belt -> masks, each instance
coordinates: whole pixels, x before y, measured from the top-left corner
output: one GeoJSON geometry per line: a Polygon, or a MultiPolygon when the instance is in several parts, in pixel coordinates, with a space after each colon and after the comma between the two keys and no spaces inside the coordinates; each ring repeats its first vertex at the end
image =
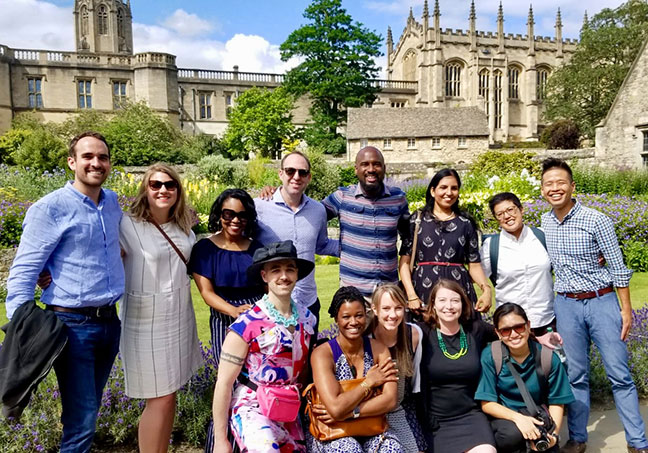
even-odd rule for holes
{"type": "Polygon", "coordinates": [[[614,288],[611,286],[595,291],[582,292],[574,293],[557,293],[560,295],[568,298],[581,300],[584,299],[589,299],[601,296],[602,295],[610,293],[614,291],[614,288]]]}
{"type": "Polygon", "coordinates": [[[423,262],[415,263],[419,266],[429,265],[446,266],[453,266],[460,267],[464,265],[462,263],[458,263],[442,262],[429,261],[427,262],[423,262]]]}
{"type": "Polygon", "coordinates": [[[109,319],[117,317],[116,308],[114,304],[110,305],[105,305],[97,307],[65,307],[53,305],[46,305],[46,309],[57,312],[79,314],[91,317],[97,319],[109,319]]]}

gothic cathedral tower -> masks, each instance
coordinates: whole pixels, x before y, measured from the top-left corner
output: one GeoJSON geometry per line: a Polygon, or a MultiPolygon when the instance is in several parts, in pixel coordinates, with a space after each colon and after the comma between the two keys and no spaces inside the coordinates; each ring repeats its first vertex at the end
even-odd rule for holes
{"type": "Polygon", "coordinates": [[[78,52],[123,54],[133,54],[132,18],[130,0],[75,0],[75,6],[74,10],[76,45],[78,52]]]}

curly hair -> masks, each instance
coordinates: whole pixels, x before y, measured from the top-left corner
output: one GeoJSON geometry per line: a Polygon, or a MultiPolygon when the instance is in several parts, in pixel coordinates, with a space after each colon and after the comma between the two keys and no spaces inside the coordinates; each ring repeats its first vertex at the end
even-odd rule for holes
{"type": "Polygon", "coordinates": [[[329,307],[328,312],[331,318],[335,319],[343,303],[359,301],[364,307],[365,303],[365,300],[363,295],[357,288],[349,286],[345,286],[338,289],[334,295],[331,303],[329,307]]]}
{"type": "Polygon", "coordinates": [[[239,189],[226,189],[219,195],[211,206],[208,222],[208,230],[212,233],[216,233],[222,229],[221,220],[222,206],[227,199],[231,198],[239,200],[243,205],[245,211],[248,215],[248,220],[245,226],[244,233],[245,237],[253,237],[256,230],[257,222],[257,215],[254,202],[250,195],[245,190],[239,189]]]}

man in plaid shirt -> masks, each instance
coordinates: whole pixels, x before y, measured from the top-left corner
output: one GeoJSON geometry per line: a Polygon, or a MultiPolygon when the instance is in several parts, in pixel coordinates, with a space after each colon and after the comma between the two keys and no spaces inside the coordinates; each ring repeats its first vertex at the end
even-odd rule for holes
{"type": "Polygon", "coordinates": [[[607,374],[612,386],[615,403],[623,424],[629,453],[648,453],[648,443],[645,433],[645,426],[639,410],[637,391],[628,366],[628,354],[625,342],[631,327],[632,313],[629,286],[632,271],[625,267],[612,220],[598,211],[584,206],[572,197],[575,187],[570,167],[562,160],[550,158],[543,161],[542,180],[542,193],[553,209],[542,216],[542,228],[545,232],[548,251],[555,274],[555,311],[558,330],[564,341],[564,348],[568,362],[568,374],[576,401],[568,405],[568,425],[570,438],[561,451],[582,453],[586,450],[587,428],[590,406],[589,381],[589,349],[592,340],[601,353],[607,374]],[[606,265],[599,264],[599,255],[604,257],[606,265]]]}

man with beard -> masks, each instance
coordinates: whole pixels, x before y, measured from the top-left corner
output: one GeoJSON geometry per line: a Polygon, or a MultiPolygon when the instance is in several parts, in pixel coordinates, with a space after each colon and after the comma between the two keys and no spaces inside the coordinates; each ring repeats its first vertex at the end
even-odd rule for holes
{"type": "Polygon", "coordinates": [[[403,236],[408,234],[408,205],[405,193],[399,188],[386,186],[383,182],[385,175],[386,167],[382,153],[376,147],[368,146],[361,149],[356,156],[355,169],[359,184],[340,188],[323,200],[329,219],[338,217],[340,226],[340,278],[342,286],[353,286],[359,289],[368,298],[380,283],[394,283],[398,281],[397,230],[403,236]]]}
{"type": "Polygon", "coordinates": [[[51,274],[51,284],[42,292],[41,301],[66,325],[68,342],[54,363],[61,396],[63,433],[60,449],[62,453],[90,452],[95,430],[95,425],[103,391],[119,347],[120,323],[115,308],[124,291],[124,271],[120,255],[119,228],[122,212],[115,193],[101,187],[111,170],[109,147],[103,136],[94,132],[85,132],[72,139],[69,149],[68,165],[74,173],[74,181],[40,199],[28,210],[23,225],[23,235],[8,277],[6,307],[8,319],[24,303],[33,303],[35,286],[39,275],[44,270],[51,274]]]}

